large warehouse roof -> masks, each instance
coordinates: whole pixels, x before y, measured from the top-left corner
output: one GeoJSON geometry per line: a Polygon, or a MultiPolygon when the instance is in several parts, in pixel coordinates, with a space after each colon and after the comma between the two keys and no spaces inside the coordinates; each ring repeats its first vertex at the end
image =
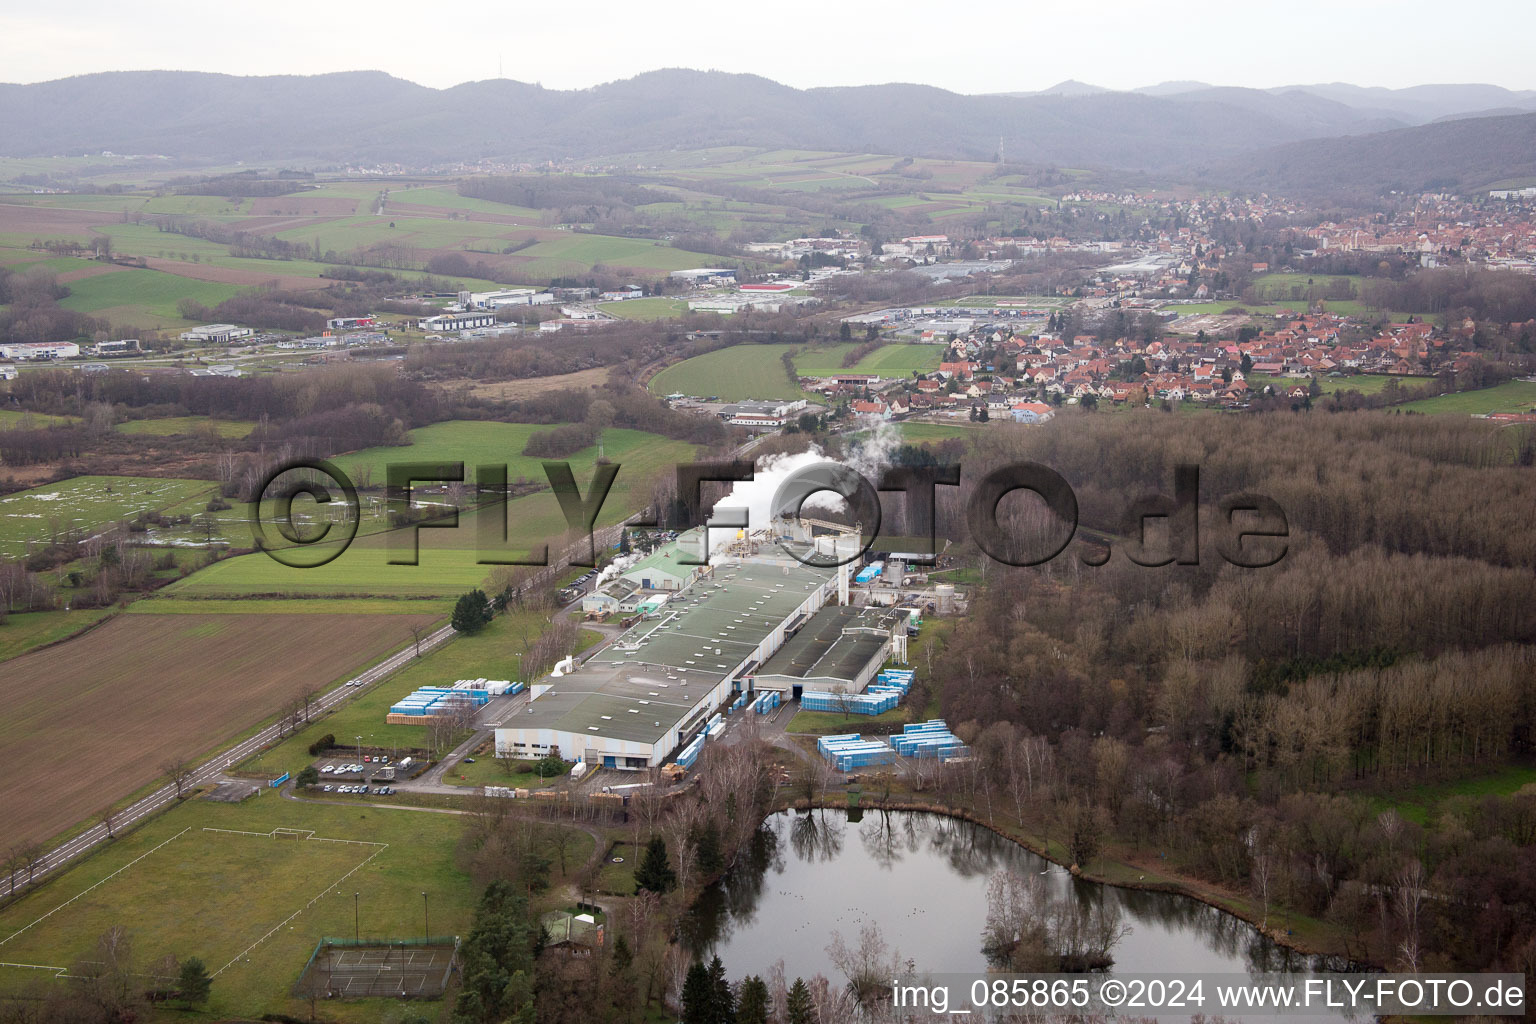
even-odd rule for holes
{"type": "Polygon", "coordinates": [[[891,608],[828,606],[821,610],[762,667],[760,675],[804,678],[854,680],[871,659],[879,655],[897,624],[897,615],[891,608]]]}
{"type": "Polygon", "coordinates": [[[658,618],[642,622],[569,674],[547,680],[551,687],[505,724],[507,728],[548,729],[641,742],[656,742],[681,721],[703,696],[737,668],[818,589],[832,580],[835,571],[791,563],[742,562],[721,565],[671,600],[658,618]]]}

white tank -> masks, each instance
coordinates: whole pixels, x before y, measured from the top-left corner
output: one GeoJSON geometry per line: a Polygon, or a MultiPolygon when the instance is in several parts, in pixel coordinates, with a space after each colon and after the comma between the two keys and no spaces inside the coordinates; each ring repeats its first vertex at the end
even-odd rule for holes
{"type": "Polygon", "coordinates": [[[936,585],[936,607],[938,612],[942,614],[952,613],[954,606],[955,589],[954,585],[945,583],[936,585]]]}

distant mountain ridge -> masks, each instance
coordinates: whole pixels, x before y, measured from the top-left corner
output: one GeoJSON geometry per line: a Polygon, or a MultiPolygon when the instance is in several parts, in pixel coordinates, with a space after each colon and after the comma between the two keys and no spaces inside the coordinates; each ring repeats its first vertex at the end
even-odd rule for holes
{"type": "MultiPolygon", "coordinates": [[[[910,83],[798,90],[758,76],[670,69],[581,90],[559,91],[506,79],[479,81],[437,91],[377,71],[249,78],[194,72],[112,72],[28,85],[0,85],[0,155],[20,157],[98,153],[162,154],[189,163],[285,163],[296,166],[396,163],[420,167],[489,160],[537,162],[725,146],[858,151],[982,160],[995,159],[1000,138],[1009,162],[1158,174],[1200,170],[1246,176],[1244,154],[1318,139],[1366,135],[1407,126],[1392,110],[1457,114],[1456,104],[1521,109],[1536,96],[1487,86],[1430,86],[1398,91],[1339,86],[1258,90],[1170,82],[1141,92],[1113,92],[1070,79],[1043,93],[975,96],[910,83]]],[[[1458,137],[1471,138],[1485,118],[1476,118],[1458,137]]]]}

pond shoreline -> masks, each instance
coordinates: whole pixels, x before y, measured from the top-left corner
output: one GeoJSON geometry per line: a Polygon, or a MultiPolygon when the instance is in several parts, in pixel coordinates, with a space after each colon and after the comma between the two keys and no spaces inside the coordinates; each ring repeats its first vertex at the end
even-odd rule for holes
{"type": "MultiPolygon", "coordinates": [[[[851,808],[845,799],[841,802],[829,799],[777,801],[768,813],[817,809],[846,811],[853,808],[869,813],[897,811],[939,815],[978,826],[1042,859],[1070,871],[1074,876],[1096,884],[1127,890],[1163,893],[1184,897],[1241,920],[1254,928],[1275,944],[1303,955],[1345,957],[1357,963],[1380,969],[1381,965],[1362,960],[1341,950],[1323,948],[1274,928],[1265,928],[1250,912],[1222,901],[1224,893],[1215,886],[1182,876],[1170,882],[1161,881],[1143,882],[1111,879],[1085,870],[1054,855],[1050,851],[987,820],[966,809],[939,803],[896,799],[851,808]]],[[[1129,869],[1138,866],[1128,861],[1116,861],[1129,869]]]]}

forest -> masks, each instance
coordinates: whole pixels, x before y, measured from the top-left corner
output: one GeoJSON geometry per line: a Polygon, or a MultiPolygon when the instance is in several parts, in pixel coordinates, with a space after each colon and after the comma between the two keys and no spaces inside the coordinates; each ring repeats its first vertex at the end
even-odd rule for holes
{"type": "MultiPolygon", "coordinates": [[[[1480,421],[1369,414],[1180,419],[1153,412],[989,432],[973,454],[976,470],[1024,458],[1050,466],[1072,483],[1093,550],[1110,547],[1109,563],[1096,568],[1076,548],[1038,568],[989,567],[969,609],[931,666],[943,715],[974,742],[976,760],[961,788],[969,805],[1045,832],[1084,865],[1110,844],[1132,857],[1162,850],[1182,872],[1251,896],[1267,920],[1281,912],[1321,919],[1348,936],[1351,956],[1390,967],[1464,969],[1536,965],[1536,786],[1512,794],[1448,798],[1431,819],[1395,808],[1387,795],[1407,786],[1466,778],[1530,761],[1536,718],[1536,544],[1536,472],[1517,462],[1521,439],[1480,421]],[[1140,494],[1170,493],[1175,465],[1200,467],[1200,564],[1144,567],[1118,553],[1137,525],[1123,516],[1140,494]],[[1239,492],[1267,494],[1283,508],[1290,528],[1283,559],[1268,569],[1242,569],[1215,557],[1209,535],[1220,496],[1239,492]]],[[[999,519],[1015,530],[1041,530],[1042,506],[1006,498],[999,519]]],[[[955,516],[968,485],[941,496],[941,515],[955,516]]],[[[1147,529],[1147,545],[1172,545],[1169,529],[1147,529]]]]}

